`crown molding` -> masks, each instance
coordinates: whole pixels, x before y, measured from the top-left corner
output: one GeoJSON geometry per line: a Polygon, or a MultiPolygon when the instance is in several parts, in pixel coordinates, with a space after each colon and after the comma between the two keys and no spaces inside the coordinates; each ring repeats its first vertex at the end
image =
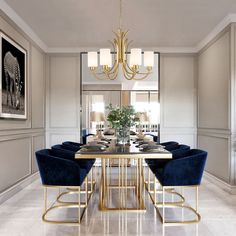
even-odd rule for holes
{"type": "MultiPolygon", "coordinates": [[[[149,50],[156,51],[162,53],[197,53],[196,48],[192,47],[147,47],[149,48],[142,47],[143,50],[149,50]]],[[[49,47],[47,53],[77,53],[91,51],[98,51],[99,47],[82,47],[60,48],[61,47],[55,48],[51,47],[50,49],[49,47]]]]}
{"type": "MultiPolygon", "coordinates": [[[[97,47],[48,47],[33,30],[4,0],[0,0],[0,9],[17,25],[46,53],[80,53],[80,52],[96,50],[99,48],[97,47]]],[[[194,47],[156,47],[142,48],[145,50],[149,49],[163,53],[197,53],[203,48],[211,41],[226,27],[230,24],[236,22],[236,14],[228,14],[209,34],[194,47]]]]}
{"type": "Polygon", "coordinates": [[[1,0],[0,3],[0,8],[15,24],[27,35],[45,52],[49,51],[47,46],[33,30],[15,11],[3,0],[1,0]]]}
{"type": "Polygon", "coordinates": [[[224,17],[222,21],[217,25],[216,26],[207,36],[196,45],[196,51],[198,51],[198,52],[202,49],[217,36],[220,32],[226,28],[229,24],[234,23],[236,22],[236,14],[229,14],[225,17],[224,17]]]}

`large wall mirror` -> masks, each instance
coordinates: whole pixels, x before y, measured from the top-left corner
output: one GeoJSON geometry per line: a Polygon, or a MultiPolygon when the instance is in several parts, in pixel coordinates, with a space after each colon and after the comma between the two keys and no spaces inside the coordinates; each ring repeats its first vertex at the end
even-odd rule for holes
{"type": "MultiPolygon", "coordinates": [[[[146,79],[139,81],[134,80],[130,81],[125,79],[122,75],[122,71],[118,76],[118,78],[112,81],[110,80],[99,80],[94,77],[87,65],[87,53],[81,53],[80,57],[81,79],[81,130],[81,135],[88,133],[96,133],[97,122],[90,117],[93,112],[102,112],[106,117],[109,112],[105,109],[110,103],[114,106],[121,106],[132,105],[137,112],[143,112],[148,115],[146,120],[142,121],[141,125],[144,132],[151,133],[160,136],[160,91],[159,87],[160,75],[160,54],[156,52],[155,55],[153,71],[146,79]]],[[[109,129],[109,125],[106,121],[101,123],[105,131],[109,129]]]]}

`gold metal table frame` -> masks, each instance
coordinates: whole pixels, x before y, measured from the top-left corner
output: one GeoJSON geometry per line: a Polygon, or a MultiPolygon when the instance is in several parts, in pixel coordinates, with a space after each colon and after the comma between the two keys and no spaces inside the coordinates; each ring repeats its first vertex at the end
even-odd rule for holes
{"type": "Polygon", "coordinates": [[[101,177],[99,197],[99,209],[102,211],[126,211],[141,212],[146,210],[144,200],[144,189],[145,185],[144,180],[144,176],[143,161],[145,158],[154,159],[172,159],[172,155],[169,151],[151,152],[141,152],[133,143],[129,146],[116,146],[113,141],[110,146],[104,151],[92,152],[88,152],[78,151],[75,156],[76,159],[82,159],[101,158],[101,177]],[[118,160],[118,165],[115,167],[110,164],[116,159],[118,160]]]}

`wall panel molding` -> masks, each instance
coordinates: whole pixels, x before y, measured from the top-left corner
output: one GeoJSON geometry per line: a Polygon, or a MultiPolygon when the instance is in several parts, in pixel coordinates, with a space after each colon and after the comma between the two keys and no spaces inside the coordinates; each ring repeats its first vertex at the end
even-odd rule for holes
{"type": "Polygon", "coordinates": [[[196,87],[197,69],[196,58],[196,54],[161,54],[161,65],[160,88],[160,99],[161,119],[160,136],[161,142],[171,140],[177,141],[188,144],[192,147],[196,147],[196,118],[197,98],[196,87]]]}
{"type": "Polygon", "coordinates": [[[31,176],[33,172],[37,171],[35,163],[35,158],[33,149],[34,145],[37,149],[41,149],[45,147],[44,141],[45,137],[44,119],[45,111],[44,101],[45,77],[44,69],[45,59],[45,54],[20,31],[0,10],[0,31],[3,32],[24,48],[27,52],[27,68],[26,72],[27,76],[27,88],[26,92],[27,106],[27,119],[24,120],[20,119],[0,119],[0,149],[1,147],[0,158],[1,162],[0,169],[0,192],[5,192],[0,195],[0,202],[4,201],[8,197],[15,193],[21,189],[21,185],[27,177],[31,176]]]}
{"type": "Polygon", "coordinates": [[[32,148],[31,137],[22,137],[20,138],[0,140],[0,147],[1,151],[0,156],[1,163],[0,170],[0,180],[1,178],[0,187],[0,192],[4,191],[10,186],[12,186],[17,182],[30,175],[31,173],[31,158],[32,148]]]}

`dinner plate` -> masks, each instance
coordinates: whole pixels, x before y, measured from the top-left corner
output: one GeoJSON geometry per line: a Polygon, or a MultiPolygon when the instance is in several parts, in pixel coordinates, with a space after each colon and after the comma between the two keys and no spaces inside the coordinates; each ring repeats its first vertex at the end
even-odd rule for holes
{"type": "Polygon", "coordinates": [[[106,146],[104,145],[99,144],[95,145],[84,145],[83,144],[82,149],[92,150],[97,151],[105,150],[106,148],[106,146]]]}
{"type": "Polygon", "coordinates": [[[140,148],[140,151],[144,152],[153,153],[162,153],[167,151],[164,149],[158,148],[160,149],[150,149],[140,148]]]}
{"type": "Polygon", "coordinates": [[[139,148],[150,149],[158,149],[162,148],[163,150],[164,146],[157,144],[143,144],[139,146],[139,148]]]}
{"type": "Polygon", "coordinates": [[[105,151],[105,149],[93,149],[81,148],[79,151],[79,152],[84,153],[94,153],[100,151],[98,152],[102,151],[105,151]]]}

